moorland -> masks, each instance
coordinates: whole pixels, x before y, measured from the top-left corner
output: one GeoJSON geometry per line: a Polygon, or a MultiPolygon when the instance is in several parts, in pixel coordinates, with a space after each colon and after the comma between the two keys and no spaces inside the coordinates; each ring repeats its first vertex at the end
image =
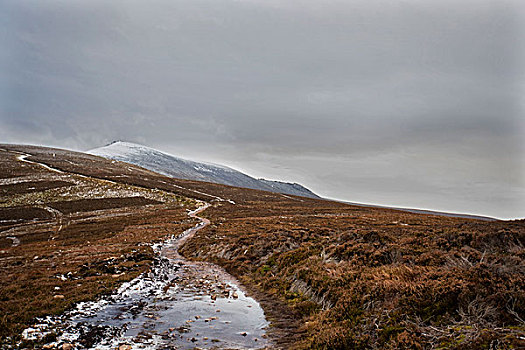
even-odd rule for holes
{"type": "Polygon", "coordinates": [[[261,304],[272,325],[270,333],[277,348],[355,349],[508,349],[525,347],[525,220],[493,221],[413,213],[393,209],[365,207],[202,182],[169,178],[129,164],[71,151],[24,145],[0,145],[0,286],[0,335],[2,343],[11,346],[38,347],[40,343],[24,342],[20,334],[36,317],[63,312],[80,301],[90,300],[114,289],[151,268],[154,257],[150,244],[193,226],[195,222],[185,214],[201,200],[213,204],[201,215],[212,222],[188,240],[180,251],[187,259],[216,263],[236,277],[261,304]]]}

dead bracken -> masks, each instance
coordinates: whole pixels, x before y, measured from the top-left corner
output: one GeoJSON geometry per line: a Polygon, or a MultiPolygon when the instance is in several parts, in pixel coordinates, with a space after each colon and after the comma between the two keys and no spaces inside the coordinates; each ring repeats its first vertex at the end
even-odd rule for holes
{"type": "MultiPolygon", "coordinates": [[[[203,215],[213,223],[186,242],[181,251],[186,258],[218,264],[238,278],[261,303],[273,323],[270,335],[276,347],[335,349],[362,348],[427,348],[472,349],[525,347],[525,260],[525,221],[489,221],[418,214],[388,209],[359,207],[329,201],[281,196],[277,194],[194,181],[171,179],[140,168],[74,152],[27,146],[2,145],[0,153],[1,181],[2,199],[0,205],[0,266],[5,273],[0,274],[0,333],[3,347],[40,346],[28,340],[22,341],[20,334],[37,317],[61,313],[75,304],[110,292],[151,268],[155,255],[148,243],[164,241],[172,232],[181,232],[197,223],[186,217],[186,209],[195,207],[196,200],[216,201],[203,215]],[[64,172],[52,172],[42,167],[17,160],[19,153],[32,154],[27,160],[36,160],[64,172]],[[15,247],[13,237],[20,241],[15,247]]],[[[225,286],[201,296],[216,303],[225,298],[239,298],[225,286]]],[[[191,314],[191,321],[212,325],[223,321],[208,317],[198,318],[191,314]]],[[[183,334],[188,328],[174,328],[168,333],[183,334]]],[[[208,278],[193,283],[205,288],[208,278]]],[[[194,288],[181,282],[180,291],[194,288]]],[[[214,344],[220,340],[210,337],[214,344]]]]}

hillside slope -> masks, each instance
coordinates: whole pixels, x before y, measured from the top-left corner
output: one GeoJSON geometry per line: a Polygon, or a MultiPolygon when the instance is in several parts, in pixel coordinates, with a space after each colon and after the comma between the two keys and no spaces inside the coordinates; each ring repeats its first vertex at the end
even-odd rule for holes
{"type": "Polygon", "coordinates": [[[260,179],[256,179],[241,172],[228,167],[216,164],[193,161],[173,156],[165,153],[145,146],[127,142],[117,141],[106,146],[88,151],[87,153],[104,157],[137,165],[164,175],[176,178],[209,182],[233,186],[267,191],[313,198],[320,198],[309,190],[299,184],[274,181],[260,179]]]}
{"type": "Polygon", "coordinates": [[[275,348],[331,349],[525,349],[525,220],[489,221],[406,212],[392,209],[358,206],[324,200],[294,198],[274,193],[196,181],[169,178],[135,166],[75,152],[31,146],[0,145],[1,180],[0,271],[0,315],[0,337],[16,337],[34,316],[58,313],[76,302],[110,290],[151,267],[152,251],[146,244],[159,241],[192,224],[184,219],[184,213],[197,198],[214,204],[202,215],[211,221],[178,251],[188,258],[216,263],[238,278],[251,294],[256,296],[277,333],[275,348]]]}

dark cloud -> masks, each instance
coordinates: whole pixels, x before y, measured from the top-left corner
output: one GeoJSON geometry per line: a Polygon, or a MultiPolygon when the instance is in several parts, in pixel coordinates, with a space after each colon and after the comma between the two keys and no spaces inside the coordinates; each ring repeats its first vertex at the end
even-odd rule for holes
{"type": "Polygon", "coordinates": [[[0,2],[0,74],[0,139],[5,142],[27,142],[81,149],[94,148],[116,138],[139,142],[183,156],[231,164],[254,175],[301,181],[320,194],[350,200],[468,212],[505,217],[522,217],[525,207],[523,66],[524,6],[520,0],[405,1],[365,0],[347,2],[316,0],[298,2],[276,1],[138,1],[17,1],[0,2]]]}

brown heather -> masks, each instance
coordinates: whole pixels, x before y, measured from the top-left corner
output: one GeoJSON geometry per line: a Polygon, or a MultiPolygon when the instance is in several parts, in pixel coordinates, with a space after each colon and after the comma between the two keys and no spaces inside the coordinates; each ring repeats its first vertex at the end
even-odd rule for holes
{"type": "Polygon", "coordinates": [[[329,201],[309,199],[193,181],[170,179],[134,166],[69,151],[26,146],[3,145],[0,152],[1,178],[32,176],[37,185],[2,185],[0,207],[0,280],[0,335],[4,338],[15,336],[37,316],[61,312],[75,303],[109,291],[149,268],[153,253],[145,243],[157,241],[191,226],[184,209],[194,207],[194,200],[213,201],[214,205],[203,213],[213,223],[187,242],[181,251],[186,257],[218,263],[237,277],[261,303],[273,325],[272,333],[278,347],[308,349],[525,349],[525,221],[486,221],[411,213],[389,209],[358,207],[329,201]],[[14,152],[31,153],[27,160],[35,160],[65,171],[68,175],[54,173],[40,166],[18,161],[14,152]],[[16,229],[20,244],[14,247],[7,231],[16,229]],[[211,195],[233,200],[236,204],[215,201],[211,195]],[[69,274],[74,277],[63,281],[55,277],[69,274]]]}

